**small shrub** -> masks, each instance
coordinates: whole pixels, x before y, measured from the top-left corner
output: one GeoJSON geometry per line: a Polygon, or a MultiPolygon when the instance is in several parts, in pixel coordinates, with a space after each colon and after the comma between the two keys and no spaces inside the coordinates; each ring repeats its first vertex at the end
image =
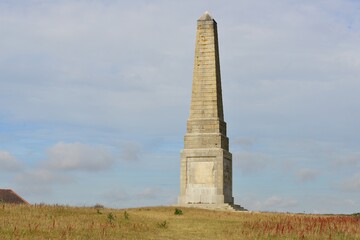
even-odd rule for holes
{"type": "Polygon", "coordinates": [[[102,205],[97,203],[97,205],[96,203],[93,207],[97,210],[97,214],[101,214],[103,213],[99,210],[104,208],[104,206],[102,205]]]}
{"type": "Polygon", "coordinates": [[[168,226],[168,224],[166,220],[160,223],[158,223],[158,227],[163,228],[167,228],[168,226]]]}
{"type": "Polygon", "coordinates": [[[182,215],[183,213],[181,209],[176,208],[174,212],[175,215],[182,215]]]}
{"type": "Polygon", "coordinates": [[[129,215],[126,210],[124,213],[124,218],[125,220],[129,220],[129,215]]]}
{"type": "Polygon", "coordinates": [[[115,219],[114,215],[111,213],[110,212],[107,216],[109,222],[112,223],[115,219]]]}
{"type": "Polygon", "coordinates": [[[94,205],[94,209],[95,208],[97,209],[104,208],[104,205],[98,203],[94,205]]]}

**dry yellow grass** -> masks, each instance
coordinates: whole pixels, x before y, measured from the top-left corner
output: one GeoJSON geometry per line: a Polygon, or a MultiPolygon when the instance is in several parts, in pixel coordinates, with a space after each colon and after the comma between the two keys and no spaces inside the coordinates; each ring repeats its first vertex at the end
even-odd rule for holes
{"type": "Polygon", "coordinates": [[[198,239],[360,239],[360,217],[356,216],[336,215],[316,215],[294,214],[268,213],[226,212],[187,208],[181,208],[183,215],[174,215],[175,207],[151,207],[128,209],[116,209],[85,207],[53,206],[43,205],[22,205],[24,206],[1,204],[0,209],[0,239],[189,239],[193,240],[198,239]]]}

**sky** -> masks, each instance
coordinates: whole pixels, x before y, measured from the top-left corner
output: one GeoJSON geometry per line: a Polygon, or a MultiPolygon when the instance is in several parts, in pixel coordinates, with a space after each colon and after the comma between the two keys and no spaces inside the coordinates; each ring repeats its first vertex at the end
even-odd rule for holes
{"type": "Polygon", "coordinates": [[[359,213],[360,204],[360,0],[272,0],[185,1],[163,0],[144,1],[86,0],[0,0],[0,188],[11,188],[31,203],[39,203],[90,206],[98,203],[108,207],[121,208],[175,204],[179,193],[180,152],[189,112],[196,27],[196,20],[207,10],[217,22],[218,26],[224,112],[233,160],[233,195],[236,203],[250,210],[310,213],[359,213]]]}

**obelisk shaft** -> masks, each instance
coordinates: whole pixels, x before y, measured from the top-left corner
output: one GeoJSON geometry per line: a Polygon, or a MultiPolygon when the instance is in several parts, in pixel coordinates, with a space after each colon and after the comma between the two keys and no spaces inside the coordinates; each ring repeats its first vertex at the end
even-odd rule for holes
{"type": "Polygon", "coordinates": [[[223,111],[221,85],[219,55],[217,32],[217,23],[212,19],[210,18],[205,20],[199,19],[197,23],[195,54],[194,60],[192,93],[190,113],[190,119],[194,119],[201,118],[206,119],[210,118],[223,120],[223,111]]]}
{"type": "Polygon", "coordinates": [[[222,96],[219,55],[217,31],[217,24],[206,12],[197,22],[197,26],[195,52],[192,85],[192,93],[189,118],[187,124],[187,133],[185,137],[184,146],[185,149],[201,148],[222,148],[228,151],[228,140],[226,136],[226,123],[224,122],[222,96]]]}

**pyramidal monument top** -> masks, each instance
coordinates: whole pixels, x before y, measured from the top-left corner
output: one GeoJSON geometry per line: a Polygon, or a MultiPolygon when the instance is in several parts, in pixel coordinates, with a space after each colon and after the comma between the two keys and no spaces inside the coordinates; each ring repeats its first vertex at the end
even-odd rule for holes
{"type": "Polygon", "coordinates": [[[200,17],[198,20],[201,21],[207,21],[214,20],[211,16],[208,11],[204,11],[206,12],[201,16],[200,17]]]}

